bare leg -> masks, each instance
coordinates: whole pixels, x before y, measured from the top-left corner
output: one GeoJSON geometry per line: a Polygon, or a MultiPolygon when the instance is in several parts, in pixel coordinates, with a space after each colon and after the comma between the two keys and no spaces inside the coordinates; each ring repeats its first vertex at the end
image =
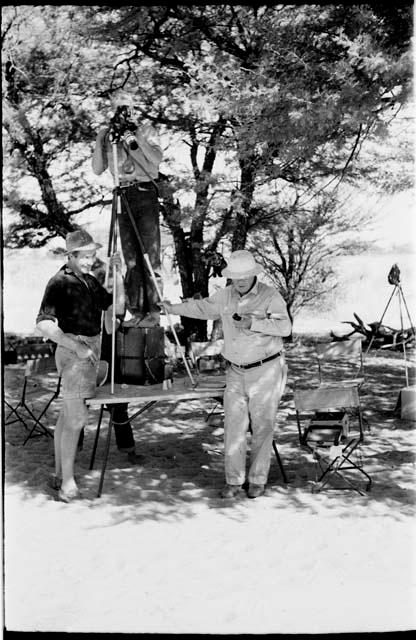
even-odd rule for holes
{"type": "Polygon", "coordinates": [[[62,491],[67,494],[74,493],[77,489],[74,477],[74,465],[79,437],[81,429],[87,424],[88,416],[88,412],[84,399],[73,399],[69,400],[64,400],[64,417],[65,415],[64,425],[62,430],[61,443],[62,477],[62,491]]]}
{"type": "Polygon", "coordinates": [[[61,449],[61,445],[62,433],[64,422],[64,407],[60,411],[54,433],[54,441],[55,463],[55,475],[57,479],[62,479],[62,468],[61,449]]]}

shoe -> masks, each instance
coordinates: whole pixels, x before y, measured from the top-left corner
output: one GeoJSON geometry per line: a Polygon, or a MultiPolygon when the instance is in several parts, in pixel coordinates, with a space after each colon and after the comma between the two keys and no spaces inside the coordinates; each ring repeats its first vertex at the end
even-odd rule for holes
{"type": "Polygon", "coordinates": [[[160,314],[157,312],[153,312],[145,315],[143,319],[141,319],[137,326],[141,328],[152,328],[160,325],[160,314]]]}
{"type": "Polygon", "coordinates": [[[234,497],[239,493],[241,489],[241,485],[236,485],[226,484],[220,493],[221,498],[230,498],[234,497]]]}
{"type": "Polygon", "coordinates": [[[127,454],[127,459],[130,463],[131,464],[136,465],[141,464],[145,461],[145,456],[135,453],[137,452],[132,451],[127,454]]]}
{"type": "Polygon", "coordinates": [[[132,315],[132,316],[129,320],[123,321],[123,327],[138,327],[140,322],[143,318],[143,313],[139,313],[132,315]]]}
{"type": "Polygon", "coordinates": [[[82,497],[80,491],[77,489],[69,493],[64,492],[61,488],[58,493],[58,500],[63,502],[68,503],[72,502],[74,500],[82,497]]]}
{"type": "Polygon", "coordinates": [[[262,496],[265,492],[265,485],[251,484],[249,484],[248,493],[249,494],[247,494],[249,498],[256,498],[262,496]]]}

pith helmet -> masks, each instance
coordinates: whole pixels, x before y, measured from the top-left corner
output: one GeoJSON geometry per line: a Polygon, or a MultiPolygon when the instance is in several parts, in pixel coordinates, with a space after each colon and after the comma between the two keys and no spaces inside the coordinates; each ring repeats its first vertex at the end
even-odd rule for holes
{"type": "Polygon", "coordinates": [[[238,250],[231,253],[231,254],[228,260],[227,267],[222,271],[222,275],[227,278],[236,279],[244,278],[256,275],[262,270],[261,266],[255,261],[253,255],[247,250],[238,250]]]}

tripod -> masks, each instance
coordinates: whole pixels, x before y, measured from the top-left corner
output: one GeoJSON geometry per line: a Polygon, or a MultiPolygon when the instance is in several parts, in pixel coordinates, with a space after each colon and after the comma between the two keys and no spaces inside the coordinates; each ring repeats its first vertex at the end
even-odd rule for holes
{"type": "MultiPolygon", "coordinates": [[[[121,214],[121,202],[123,202],[124,209],[127,213],[139,245],[143,260],[148,270],[161,303],[163,298],[153,269],[148,255],[146,251],[135,220],[125,193],[119,182],[117,146],[117,139],[112,139],[114,171],[114,183],[111,218],[107,257],[109,257],[117,251],[117,216],[121,214]]],[[[111,349],[112,353],[111,366],[111,393],[114,393],[115,340],[116,320],[115,306],[116,296],[116,286],[115,267],[113,267],[113,291],[112,322],[112,332],[111,349]]],[[[173,322],[169,313],[167,313],[168,321],[183,360],[186,370],[191,382],[192,386],[196,387],[196,383],[193,377],[179,341],[173,322]]],[[[108,285],[108,264],[107,262],[106,275],[106,285],[108,285]]]]}
{"type": "MultiPolygon", "coordinates": [[[[391,269],[388,275],[388,283],[395,285],[377,326],[381,326],[384,317],[395,294],[397,295],[399,303],[400,322],[401,328],[402,343],[397,343],[403,345],[403,350],[405,365],[406,386],[409,386],[409,382],[406,347],[406,339],[404,334],[403,313],[402,305],[405,308],[410,325],[410,330],[413,335],[414,340],[416,336],[415,331],[401,285],[400,280],[400,270],[397,264],[394,264],[391,269]]],[[[366,357],[371,347],[375,337],[375,333],[371,338],[368,346],[364,355],[364,359],[366,357]]]]}

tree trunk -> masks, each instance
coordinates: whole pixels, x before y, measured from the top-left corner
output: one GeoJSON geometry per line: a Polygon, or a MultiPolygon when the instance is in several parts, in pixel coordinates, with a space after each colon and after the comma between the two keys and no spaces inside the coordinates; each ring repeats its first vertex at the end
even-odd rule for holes
{"type": "MultiPolygon", "coordinates": [[[[198,167],[197,156],[199,146],[193,128],[190,128],[191,148],[191,161],[197,186],[195,208],[188,239],[185,235],[182,226],[179,201],[174,202],[173,193],[167,193],[163,203],[164,217],[174,238],[176,260],[178,265],[184,298],[191,298],[196,295],[203,297],[209,296],[208,277],[210,267],[204,262],[204,226],[208,210],[208,198],[210,179],[216,157],[216,142],[224,130],[225,122],[221,116],[212,131],[210,137],[201,172],[198,167]]],[[[207,341],[207,321],[181,317],[181,320],[186,338],[199,341],[207,341]]]]}
{"type": "Polygon", "coordinates": [[[20,107],[16,98],[15,104],[9,101],[6,118],[4,124],[9,136],[13,148],[18,150],[24,159],[30,173],[38,182],[42,196],[42,201],[46,208],[46,213],[28,203],[22,203],[21,214],[29,218],[33,219],[35,228],[45,228],[52,233],[63,237],[69,232],[74,230],[74,225],[70,222],[68,214],[62,204],[58,199],[48,169],[48,165],[51,158],[45,150],[42,138],[39,132],[31,126],[24,112],[20,107]]]}
{"type": "MultiPolygon", "coordinates": [[[[198,292],[195,286],[193,274],[193,259],[194,255],[189,246],[189,241],[186,237],[181,222],[181,218],[180,205],[178,200],[174,201],[173,193],[164,198],[162,207],[162,212],[164,219],[168,226],[173,238],[175,249],[175,256],[179,272],[183,297],[186,298],[191,298],[198,292]]],[[[181,323],[184,328],[184,336],[199,341],[203,341],[207,340],[207,324],[205,320],[198,320],[181,316],[181,323]]]]}
{"type": "Polygon", "coordinates": [[[252,203],[254,188],[254,182],[256,174],[256,167],[255,156],[240,159],[241,180],[240,189],[241,201],[239,210],[236,215],[235,223],[231,243],[232,251],[244,249],[247,241],[248,231],[250,219],[250,210],[252,203]]]}

